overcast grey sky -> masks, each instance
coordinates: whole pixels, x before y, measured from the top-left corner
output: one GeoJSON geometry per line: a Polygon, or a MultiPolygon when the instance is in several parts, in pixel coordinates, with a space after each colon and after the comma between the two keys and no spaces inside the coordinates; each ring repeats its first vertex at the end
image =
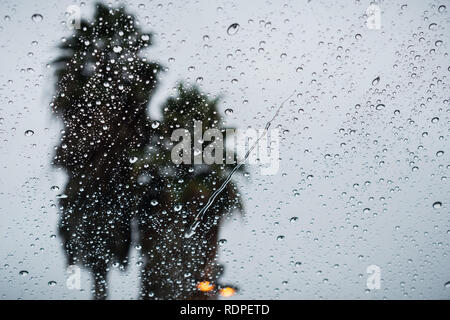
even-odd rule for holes
{"type": "MultiPolygon", "coordinates": [[[[203,91],[222,96],[221,110],[232,108],[234,113],[224,115],[230,126],[261,128],[273,115],[278,104],[295,90],[299,93],[286,104],[275,124],[281,129],[280,171],[274,176],[262,176],[256,166],[250,169],[250,179],[238,178],[246,210],[246,217],[234,217],[228,221],[220,237],[228,240],[221,248],[220,259],[225,265],[224,282],[236,283],[242,289],[235,298],[303,299],[316,298],[450,298],[450,250],[449,187],[450,71],[449,67],[450,3],[446,1],[380,1],[382,29],[368,30],[365,13],[370,1],[343,0],[339,1],[197,1],[110,1],[113,6],[122,3],[137,16],[143,29],[154,32],[155,45],[145,53],[169,68],[149,109],[152,117],[158,117],[159,104],[171,94],[177,81],[195,82],[200,77],[203,91]],[[381,289],[367,291],[365,270],[370,264],[381,267],[381,289]],[[227,35],[227,27],[234,23],[240,24],[237,34],[227,35]],[[371,83],[379,76],[379,83],[371,83]]],[[[49,166],[54,146],[58,144],[60,125],[52,119],[48,106],[54,87],[53,69],[48,64],[58,53],[56,46],[70,33],[65,24],[65,9],[72,4],[80,5],[82,17],[90,17],[94,3],[89,1],[0,1],[0,298],[6,299],[90,298],[88,273],[82,273],[82,291],[68,290],[65,285],[65,261],[56,232],[57,214],[55,184],[62,189],[65,181],[64,174],[49,166]],[[30,17],[37,13],[44,17],[37,23],[30,17]],[[23,134],[28,130],[35,132],[30,136],[23,134]]],[[[125,273],[114,271],[111,277],[111,298],[136,299],[138,290],[136,255],[134,251],[131,268],[125,273]]]]}

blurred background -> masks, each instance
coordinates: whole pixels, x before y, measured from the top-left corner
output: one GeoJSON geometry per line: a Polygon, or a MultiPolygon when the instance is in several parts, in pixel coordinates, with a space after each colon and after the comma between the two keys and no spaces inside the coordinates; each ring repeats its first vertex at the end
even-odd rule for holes
{"type": "MultiPolygon", "coordinates": [[[[276,175],[262,176],[257,166],[246,166],[248,174],[235,177],[245,208],[245,216],[234,215],[226,219],[220,231],[219,262],[225,266],[223,281],[238,285],[240,291],[230,299],[329,299],[333,298],[396,299],[450,298],[449,215],[449,173],[450,75],[449,52],[450,4],[446,1],[272,1],[197,1],[166,1],[115,1],[103,3],[115,7],[122,5],[138,19],[142,30],[153,33],[153,45],[142,54],[168,68],[159,77],[160,83],[148,108],[151,118],[161,119],[160,107],[168,97],[176,95],[177,80],[196,84],[201,90],[221,98],[218,108],[228,127],[263,129],[281,103],[296,89],[296,94],[284,107],[273,125],[281,129],[280,168],[276,175]],[[381,289],[368,289],[366,269],[371,265],[380,266],[381,289]],[[366,10],[373,3],[381,9],[380,28],[368,28],[366,10]]],[[[5,299],[91,299],[91,275],[83,269],[81,276],[81,291],[66,288],[66,262],[57,229],[59,192],[67,182],[64,172],[51,166],[56,146],[60,144],[62,124],[54,118],[50,108],[56,80],[51,62],[61,54],[57,48],[72,34],[66,25],[69,5],[79,5],[82,18],[91,19],[95,2],[85,1],[2,1],[0,8],[0,298],[5,299]]],[[[139,294],[140,247],[134,242],[128,270],[123,273],[113,267],[110,273],[109,291],[111,299],[137,299],[139,294]]]]}

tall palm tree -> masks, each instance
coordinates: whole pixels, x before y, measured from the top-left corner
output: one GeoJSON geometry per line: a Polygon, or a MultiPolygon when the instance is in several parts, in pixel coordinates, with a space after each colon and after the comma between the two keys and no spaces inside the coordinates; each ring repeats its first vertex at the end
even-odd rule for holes
{"type": "Polygon", "coordinates": [[[133,155],[147,143],[151,128],[146,112],[146,107],[157,85],[157,76],[161,69],[160,65],[142,58],[139,53],[151,44],[151,34],[142,32],[134,17],[121,8],[112,8],[97,3],[93,22],[81,21],[81,27],[60,46],[62,54],[55,62],[57,81],[57,91],[51,104],[54,115],[61,119],[64,127],[60,143],[57,147],[53,165],[66,169],[68,182],[59,200],[61,215],[59,223],[59,233],[62,238],[69,264],[79,264],[91,270],[95,281],[94,298],[106,299],[106,279],[109,266],[114,263],[126,268],[131,238],[130,222],[135,208],[136,191],[133,187],[133,155]]]}
{"type": "MultiPolygon", "coordinates": [[[[177,96],[169,98],[162,106],[163,117],[161,123],[154,123],[152,139],[144,152],[136,155],[139,159],[135,164],[135,178],[143,192],[138,210],[140,237],[144,264],[141,276],[141,296],[145,299],[208,299],[216,297],[220,285],[217,281],[220,276],[222,268],[217,262],[218,234],[223,217],[235,211],[242,211],[242,202],[235,183],[230,183],[207,212],[202,228],[191,238],[184,237],[188,227],[194,220],[194,216],[203,206],[212,194],[226,178],[233,165],[222,164],[175,164],[171,158],[171,151],[174,145],[171,136],[174,129],[185,128],[192,136],[194,128],[194,121],[202,121],[203,131],[214,127],[225,133],[221,117],[218,111],[218,99],[211,99],[194,87],[188,88],[179,84],[177,96]]],[[[202,148],[209,143],[202,141],[202,148]]]]}

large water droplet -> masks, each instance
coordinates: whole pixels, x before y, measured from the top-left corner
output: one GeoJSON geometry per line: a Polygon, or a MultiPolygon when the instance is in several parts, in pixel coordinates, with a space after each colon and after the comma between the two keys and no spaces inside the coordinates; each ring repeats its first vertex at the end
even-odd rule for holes
{"type": "Polygon", "coordinates": [[[161,122],[154,120],[156,121],[153,121],[151,126],[152,126],[153,129],[155,129],[159,127],[160,123],[161,122]]]}
{"type": "Polygon", "coordinates": [[[234,35],[238,32],[240,25],[238,23],[234,23],[230,25],[227,30],[227,34],[230,35],[234,35]]]}
{"type": "Polygon", "coordinates": [[[432,206],[433,206],[433,208],[437,209],[441,208],[442,204],[441,202],[437,201],[435,202],[434,202],[432,206]]]}
{"type": "Polygon", "coordinates": [[[374,85],[377,85],[380,81],[380,76],[376,77],[374,80],[373,78],[372,85],[376,86],[374,85]]]}
{"type": "Polygon", "coordinates": [[[131,157],[129,160],[129,161],[132,165],[134,163],[139,159],[137,157],[131,157]]]}
{"type": "Polygon", "coordinates": [[[231,115],[233,113],[233,109],[229,108],[228,108],[223,112],[227,115],[231,115]]]}
{"type": "Polygon", "coordinates": [[[37,22],[41,22],[43,20],[43,16],[40,14],[33,14],[31,18],[32,18],[32,21],[37,22]]]}

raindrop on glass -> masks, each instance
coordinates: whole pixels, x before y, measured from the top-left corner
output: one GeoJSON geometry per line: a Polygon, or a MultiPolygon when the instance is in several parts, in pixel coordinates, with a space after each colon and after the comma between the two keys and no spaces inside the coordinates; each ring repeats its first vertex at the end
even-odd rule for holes
{"type": "Polygon", "coordinates": [[[151,126],[152,126],[153,129],[155,129],[159,127],[160,123],[159,121],[153,121],[151,126]]]}
{"type": "Polygon", "coordinates": [[[227,34],[230,35],[234,35],[238,32],[240,25],[238,23],[234,23],[230,25],[227,30],[227,34]]]}
{"type": "Polygon", "coordinates": [[[132,165],[134,163],[139,159],[137,157],[131,157],[129,160],[129,161],[132,165]]]}
{"type": "Polygon", "coordinates": [[[435,30],[437,28],[437,24],[436,23],[432,23],[429,25],[429,29],[431,30],[435,30]]]}
{"type": "Polygon", "coordinates": [[[43,20],[43,16],[40,14],[33,14],[31,18],[32,18],[32,21],[37,22],[41,22],[43,20]]]}
{"type": "Polygon", "coordinates": [[[290,220],[291,223],[294,223],[298,221],[298,217],[291,217],[290,220]]]}
{"type": "Polygon", "coordinates": [[[376,110],[380,110],[384,109],[385,105],[383,104],[379,104],[376,106],[376,110]]]}
{"type": "Polygon", "coordinates": [[[372,85],[376,86],[374,85],[377,85],[380,81],[380,76],[376,77],[374,80],[373,78],[372,85]]]}
{"type": "Polygon", "coordinates": [[[229,108],[228,108],[223,112],[227,115],[229,115],[233,114],[233,109],[229,108]]]}
{"type": "Polygon", "coordinates": [[[437,209],[441,208],[442,204],[442,203],[438,201],[433,203],[433,208],[437,209]]]}

